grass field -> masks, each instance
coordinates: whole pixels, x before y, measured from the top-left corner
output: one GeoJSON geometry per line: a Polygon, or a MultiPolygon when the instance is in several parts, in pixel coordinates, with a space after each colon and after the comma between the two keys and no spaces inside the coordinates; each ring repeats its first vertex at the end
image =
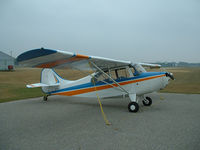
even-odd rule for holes
{"type": "MultiPolygon", "coordinates": [[[[26,84],[36,83],[40,82],[40,75],[41,69],[37,69],[33,68],[29,69],[25,68],[19,68],[12,72],[0,72],[0,102],[5,102],[9,101],[22,99],[42,96],[43,94],[40,89],[41,88],[36,88],[30,89],[26,88],[26,84]]],[[[172,72],[177,80],[172,81],[164,90],[160,91],[162,92],[182,93],[195,94],[200,94],[200,68],[168,68],[165,70],[172,72]]],[[[79,71],[70,71],[56,70],[56,72],[63,77],[71,80],[76,79],[85,75],[79,71]]]]}
{"type": "Polygon", "coordinates": [[[196,94],[200,94],[200,68],[167,68],[166,70],[173,73],[175,78],[175,80],[170,82],[167,87],[163,90],[160,91],[162,92],[179,93],[196,94]]]}

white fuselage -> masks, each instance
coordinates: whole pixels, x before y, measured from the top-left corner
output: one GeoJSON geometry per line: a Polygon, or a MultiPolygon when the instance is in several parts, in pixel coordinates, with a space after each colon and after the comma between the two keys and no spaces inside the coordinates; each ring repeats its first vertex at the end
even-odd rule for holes
{"type": "MultiPolygon", "coordinates": [[[[96,97],[96,91],[100,97],[107,97],[118,96],[128,94],[121,90],[117,84],[111,81],[106,81],[106,83],[102,81],[97,82],[93,83],[92,76],[95,74],[87,76],[78,80],[72,81],[65,80],[56,74],[55,75],[60,84],[58,87],[53,87],[49,88],[45,87],[42,88],[44,92],[50,95],[61,95],[70,96],[91,97],[96,97]]],[[[163,89],[168,83],[168,81],[170,78],[166,76],[165,72],[144,72],[139,75],[127,78],[117,79],[115,81],[120,84],[121,87],[130,93],[134,93],[139,96],[142,95],[163,89]]]]}

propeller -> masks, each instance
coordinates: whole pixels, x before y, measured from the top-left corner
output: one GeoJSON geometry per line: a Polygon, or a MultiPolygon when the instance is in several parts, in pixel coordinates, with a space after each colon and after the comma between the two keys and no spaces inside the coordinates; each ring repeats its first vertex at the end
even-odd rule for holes
{"type": "Polygon", "coordinates": [[[165,73],[167,78],[168,77],[170,77],[173,81],[175,79],[173,75],[173,73],[167,72],[165,73]]]}

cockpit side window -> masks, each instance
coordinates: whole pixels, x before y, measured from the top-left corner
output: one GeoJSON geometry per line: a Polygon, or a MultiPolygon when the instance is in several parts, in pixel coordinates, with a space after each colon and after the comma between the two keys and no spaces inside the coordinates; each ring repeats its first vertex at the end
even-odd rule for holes
{"type": "MultiPolygon", "coordinates": [[[[118,79],[128,78],[133,76],[134,75],[135,71],[135,70],[132,66],[131,68],[125,67],[127,68],[123,68],[111,69],[104,72],[107,73],[111,78],[115,80],[118,79]],[[129,70],[130,71],[133,72],[130,74],[129,70]],[[133,75],[131,75],[132,73],[133,73],[133,75]]],[[[112,80],[109,78],[104,74],[100,72],[98,72],[95,76],[94,81],[96,82],[105,81],[107,82],[112,80]]]]}
{"type": "MultiPolygon", "coordinates": [[[[95,82],[106,81],[106,82],[111,81],[109,77],[108,77],[104,74],[100,72],[98,72],[95,76],[94,80],[95,82]]],[[[106,70],[105,73],[112,77],[114,80],[117,79],[116,75],[114,70],[110,71],[112,70],[106,70]]]]}
{"type": "Polygon", "coordinates": [[[134,67],[130,67],[130,69],[133,74],[133,76],[137,76],[138,74],[134,67]]]}
{"type": "MultiPolygon", "coordinates": [[[[99,72],[96,76],[95,74],[95,82],[103,81],[104,80],[108,80],[108,77],[102,73],[99,72]]],[[[107,71],[106,73],[108,73],[107,71]]]]}
{"type": "Polygon", "coordinates": [[[120,78],[125,78],[129,77],[129,73],[128,73],[126,68],[124,68],[115,70],[116,71],[116,75],[118,76],[118,78],[122,79],[120,78]]]}
{"type": "Polygon", "coordinates": [[[117,76],[115,70],[109,70],[109,74],[112,78],[112,79],[116,80],[117,78],[117,76]]]}

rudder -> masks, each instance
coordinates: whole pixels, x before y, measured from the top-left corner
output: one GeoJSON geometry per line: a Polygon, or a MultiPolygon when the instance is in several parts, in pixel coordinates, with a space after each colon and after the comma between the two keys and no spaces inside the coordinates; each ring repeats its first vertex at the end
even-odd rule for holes
{"type": "Polygon", "coordinates": [[[51,69],[44,68],[41,73],[41,83],[49,85],[57,84],[61,82],[60,81],[61,78],[51,69]]]}

